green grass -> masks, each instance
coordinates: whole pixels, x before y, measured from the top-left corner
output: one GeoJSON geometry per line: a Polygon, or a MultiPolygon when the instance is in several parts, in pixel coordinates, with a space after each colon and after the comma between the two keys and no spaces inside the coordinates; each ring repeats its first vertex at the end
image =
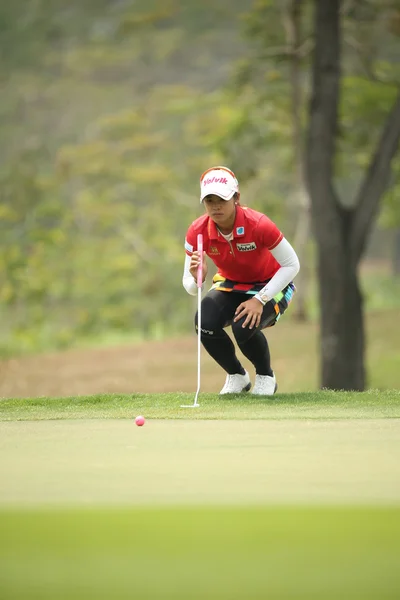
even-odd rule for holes
{"type": "Polygon", "coordinates": [[[288,419],[338,419],[400,417],[400,390],[370,390],[366,392],[335,392],[329,390],[294,394],[277,394],[273,397],[256,398],[248,394],[234,395],[227,397],[206,393],[199,396],[200,407],[192,409],[180,407],[184,404],[193,404],[194,394],[181,393],[124,395],[120,394],[81,396],[70,398],[48,398],[8,399],[0,400],[0,421],[15,420],[70,419],[102,419],[115,418],[128,419],[140,414],[152,419],[288,419]]]}
{"type": "Polygon", "coordinates": [[[76,420],[0,422],[0,506],[107,505],[208,505],[313,504],[392,504],[400,501],[400,420],[395,418],[364,419],[336,420],[149,420],[143,428],[136,427],[133,419],[82,419],[76,420]]]}
{"type": "Polygon", "coordinates": [[[359,508],[232,508],[198,507],[162,509],[37,510],[0,512],[0,587],[2,600],[120,600],[124,599],[217,600],[311,599],[320,600],[375,600],[398,599],[400,591],[399,559],[400,508],[359,508]]]}
{"type": "Polygon", "coordinates": [[[370,391],[361,393],[324,391],[259,398],[243,395],[222,398],[215,394],[200,394],[200,408],[186,410],[179,405],[193,401],[193,393],[109,395],[67,398],[7,399],[0,402],[0,600],[230,600],[390,600],[400,598],[400,390],[370,391]],[[144,427],[136,427],[132,418],[141,413],[148,419],[144,427]]]}

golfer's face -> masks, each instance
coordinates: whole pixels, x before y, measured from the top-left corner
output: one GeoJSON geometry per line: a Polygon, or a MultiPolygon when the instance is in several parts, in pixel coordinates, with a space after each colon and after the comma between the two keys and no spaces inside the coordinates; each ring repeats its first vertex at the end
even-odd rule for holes
{"type": "Polygon", "coordinates": [[[204,198],[203,203],[206,211],[209,217],[218,225],[222,226],[228,222],[233,221],[235,214],[235,204],[233,199],[226,201],[216,195],[209,195],[204,198]]]}

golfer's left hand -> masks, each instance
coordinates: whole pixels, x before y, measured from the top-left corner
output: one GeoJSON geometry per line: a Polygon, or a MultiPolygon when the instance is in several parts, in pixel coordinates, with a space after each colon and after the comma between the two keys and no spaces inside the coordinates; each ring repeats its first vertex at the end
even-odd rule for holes
{"type": "Polygon", "coordinates": [[[234,322],[238,321],[245,316],[246,316],[242,326],[244,329],[247,325],[251,329],[258,326],[260,323],[263,310],[263,306],[256,298],[252,298],[240,304],[237,308],[235,312],[234,322]]]}

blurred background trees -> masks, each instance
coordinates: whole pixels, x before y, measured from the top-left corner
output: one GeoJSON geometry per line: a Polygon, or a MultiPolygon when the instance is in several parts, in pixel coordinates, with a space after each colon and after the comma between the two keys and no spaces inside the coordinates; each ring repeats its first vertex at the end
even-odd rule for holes
{"type": "MultiPolygon", "coordinates": [[[[97,340],[123,336],[152,338],[191,331],[193,306],[181,285],[184,237],[188,224],[202,212],[198,200],[198,180],[202,171],[216,163],[231,166],[241,182],[243,201],[275,219],[302,256],[303,270],[299,282],[298,317],[314,319],[320,312],[315,276],[315,244],[309,229],[309,201],[303,171],[311,85],[311,68],[314,46],[313,0],[234,0],[177,2],[117,0],[86,1],[15,0],[0,7],[0,37],[2,96],[0,111],[0,221],[1,247],[0,260],[1,352],[7,355],[68,346],[89,339],[97,340]]],[[[335,185],[346,207],[351,207],[398,90],[400,79],[399,64],[400,10],[395,0],[343,0],[339,7],[342,32],[342,78],[334,165],[335,185]]],[[[367,249],[367,259],[391,261],[393,277],[385,277],[375,270],[372,289],[365,278],[360,284],[368,306],[385,306],[385,301],[397,305],[400,264],[399,154],[393,158],[390,180],[367,249]]]]}

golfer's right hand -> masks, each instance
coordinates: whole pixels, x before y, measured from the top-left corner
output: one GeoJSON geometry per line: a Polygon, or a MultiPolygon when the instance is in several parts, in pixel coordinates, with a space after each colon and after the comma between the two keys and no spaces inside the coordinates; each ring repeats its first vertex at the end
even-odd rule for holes
{"type": "MultiPolygon", "coordinates": [[[[191,257],[191,260],[189,270],[191,274],[196,282],[197,284],[197,274],[198,268],[200,261],[200,259],[198,251],[194,251],[191,257]]],[[[208,269],[207,264],[205,258],[206,254],[207,253],[203,252],[203,260],[202,279],[203,279],[202,283],[205,281],[207,274],[208,269]]]]}

